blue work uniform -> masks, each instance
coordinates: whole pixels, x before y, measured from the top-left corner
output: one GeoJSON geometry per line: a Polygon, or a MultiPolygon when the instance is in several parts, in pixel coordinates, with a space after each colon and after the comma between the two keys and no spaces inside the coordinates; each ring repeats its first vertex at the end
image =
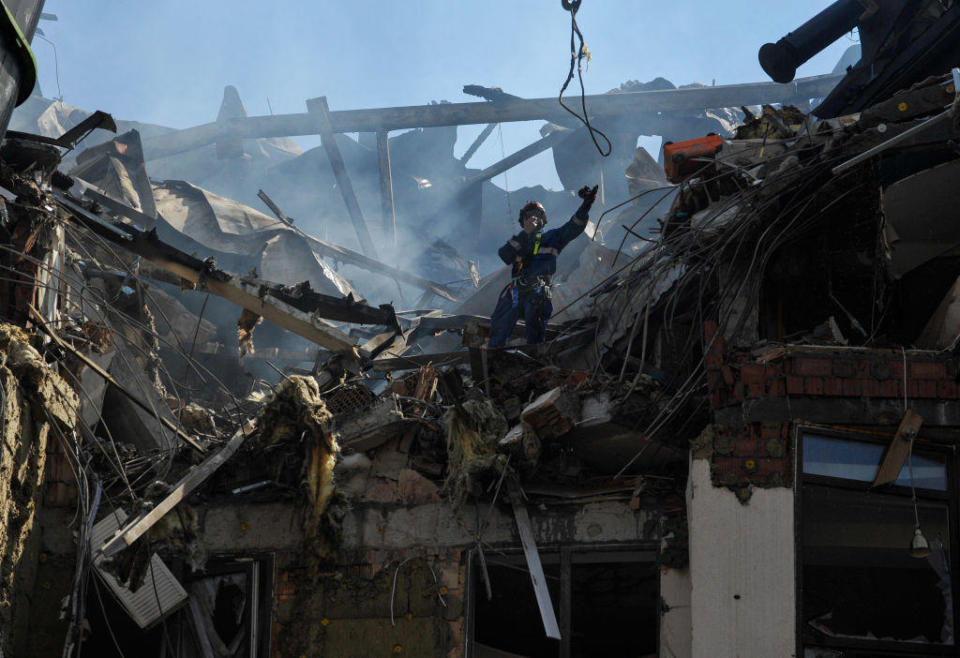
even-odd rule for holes
{"type": "Polygon", "coordinates": [[[498,254],[503,261],[512,267],[512,281],[501,293],[491,319],[490,347],[504,346],[511,337],[515,324],[522,315],[525,322],[528,344],[544,342],[547,323],[552,314],[553,308],[551,300],[550,283],[556,271],[557,257],[564,247],[583,232],[588,218],[588,207],[581,206],[573,217],[561,227],[541,233],[531,234],[521,231],[498,250],[498,254]]]}

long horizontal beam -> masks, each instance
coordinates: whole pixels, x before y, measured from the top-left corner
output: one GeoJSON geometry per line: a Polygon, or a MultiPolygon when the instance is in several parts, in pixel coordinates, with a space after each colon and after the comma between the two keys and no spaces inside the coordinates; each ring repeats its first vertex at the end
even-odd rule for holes
{"type": "MultiPolygon", "coordinates": [[[[795,101],[799,99],[825,96],[844,75],[832,74],[799,79],[786,85],[766,82],[666,90],[592,95],[585,98],[592,118],[600,116],[665,112],[795,101]]],[[[329,115],[332,130],[337,133],[385,131],[429,127],[537,120],[566,121],[570,116],[553,97],[536,99],[513,99],[496,102],[447,103],[434,105],[331,111],[329,115]]],[[[161,135],[143,142],[146,159],[153,160],[212,144],[222,136],[247,138],[286,137],[317,134],[316,121],[308,112],[227,119],[161,135]]]]}

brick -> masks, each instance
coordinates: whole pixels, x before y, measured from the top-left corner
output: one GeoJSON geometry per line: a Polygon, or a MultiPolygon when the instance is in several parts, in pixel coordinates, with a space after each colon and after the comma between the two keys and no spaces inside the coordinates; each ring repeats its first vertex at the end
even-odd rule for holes
{"type": "Polygon", "coordinates": [[[765,378],[769,381],[782,378],[784,374],[784,364],[780,361],[775,363],[768,363],[765,367],[765,378]]]}
{"type": "Polygon", "coordinates": [[[893,377],[893,371],[889,361],[881,360],[879,361],[874,361],[871,365],[871,373],[873,377],[883,380],[893,377]]]}
{"type": "Polygon", "coordinates": [[[711,471],[714,482],[717,484],[732,486],[745,481],[745,474],[742,466],[744,459],[737,457],[732,457],[714,456],[711,466],[711,471]]]}
{"type": "Polygon", "coordinates": [[[722,381],[721,377],[721,373],[717,371],[707,371],[706,374],[706,379],[708,387],[711,390],[718,388],[722,381]]]}
{"type": "Polygon", "coordinates": [[[843,395],[843,390],[844,380],[837,377],[829,377],[824,379],[824,394],[828,396],[838,397],[843,395]]]}
{"type": "Polygon", "coordinates": [[[824,395],[824,386],[823,379],[818,377],[807,377],[805,380],[805,390],[807,395],[824,395]]]}
{"type": "Polygon", "coordinates": [[[896,359],[898,360],[888,361],[890,372],[889,376],[895,378],[899,379],[903,379],[904,375],[904,364],[902,359],[896,359]]]}
{"type": "Polygon", "coordinates": [[[854,376],[856,372],[855,366],[852,362],[838,360],[833,362],[833,376],[844,378],[849,378],[854,376]]]}
{"type": "Polygon", "coordinates": [[[756,455],[758,451],[758,443],[755,439],[748,437],[740,437],[735,440],[733,451],[733,455],[737,457],[751,457],[756,455]]]}
{"type": "Polygon", "coordinates": [[[796,376],[787,376],[786,381],[786,390],[788,395],[804,395],[804,382],[802,377],[796,376]]]}
{"type": "Polygon", "coordinates": [[[946,363],[942,362],[910,362],[909,367],[910,377],[920,379],[945,379],[947,375],[946,363]]]}
{"type": "Polygon", "coordinates": [[[917,380],[917,397],[924,398],[936,398],[938,394],[938,382],[931,380],[917,380]]]}
{"type": "Polygon", "coordinates": [[[723,359],[722,354],[716,353],[708,353],[704,355],[704,359],[705,367],[710,368],[720,368],[723,364],[723,359]]]}
{"type": "Polygon", "coordinates": [[[760,437],[763,439],[767,439],[780,438],[781,425],[764,423],[760,428],[760,437]]]}
{"type": "Polygon", "coordinates": [[[756,398],[760,398],[764,397],[764,386],[762,382],[754,382],[746,385],[747,387],[746,393],[747,397],[752,399],[756,398]]]}
{"type": "Polygon", "coordinates": [[[786,393],[786,387],[785,380],[782,378],[767,381],[767,387],[766,394],[770,397],[783,397],[786,393]]]}
{"type": "Polygon", "coordinates": [[[734,385],[733,390],[733,397],[737,400],[742,402],[745,398],[745,385],[741,382],[739,382],[734,385]]]}
{"type": "Polygon", "coordinates": [[[908,380],[907,385],[907,395],[911,398],[915,398],[919,397],[919,384],[918,380],[908,380]]]}
{"type": "Polygon", "coordinates": [[[879,381],[874,379],[867,378],[865,379],[861,379],[861,384],[862,394],[867,397],[878,397],[881,393],[881,386],[879,381]]]}
{"type": "Polygon", "coordinates": [[[859,397],[862,393],[862,389],[860,380],[856,379],[848,379],[843,381],[843,395],[850,397],[859,397]]]}
{"type": "Polygon", "coordinates": [[[760,383],[764,381],[764,368],[760,365],[744,365],[740,370],[740,376],[742,381],[747,384],[760,383]]]}
{"type": "Polygon", "coordinates": [[[721,373],[724,381],[728,386],[732,386],[735,381],[735,375],[732,368],[726,365],[721,368],[721,373]]]}
{"type": "Polygon", "coordinates": [[[718,409],[724,406],[725,401],[726,397],[720,389],[712,389],[710,396],[710,405],[712,409],[718,409]]]}
{"type": "Polygon", "coordinates": [[[831,376],[833,369],[832,363],[829,359],[802,357],[796,359],[794,367],[794,373],[798,375],[818,377],[831,376]]]}
{"type": "Polygon", "coordinates": [[[770,457],[756,459],[757,463],[756,475],[766,477],[775,472],[786,473],[789,467],[787,459],[783,457],[778,458],[770,457]]]}
{"type": "Polygon", "coordinates": [[[294,599],[296,595],[296,585],[294,581],[284,580],[277,585],[277,596],[280,601],[288,601],[294,599]]]}
{"type": "Polygon", "coordinates": [[[855,363],[855,376],[862,379],[871,377],[871,360],[857,360],[855,363]]]}
{"type": "Polygon", "coordinates": [[[717,322],[712,320],[706,320],[704,323],[704,339],[707,344],[716,336],[716,341],[713,346],[715,346],[722,341],[722,336],[717,335],[718,333],[719,327],[717,322]]]}
{"type": "Polygon", "coordinates": [[[958,388],[956,382],[947,380],[938,382],[938,397],[944,399],[956,399],[958,395],[958,388]]]}
{"type": "Polygon", "coordinates": [[[880,395],[883,397],[901,397],[901,381],[894,379],[888,379],[881,382],[881,391],[880,395]]]}
{"type": "Polygon", "coordinates": [[[524,408],[521,417],[523,421],[535,429],[539,437],[543,439],[555,438],[563,435],[573,427],[576,421],[576,415],[579,403],[575,395],[557,388],[543,394],[524,408]]]}

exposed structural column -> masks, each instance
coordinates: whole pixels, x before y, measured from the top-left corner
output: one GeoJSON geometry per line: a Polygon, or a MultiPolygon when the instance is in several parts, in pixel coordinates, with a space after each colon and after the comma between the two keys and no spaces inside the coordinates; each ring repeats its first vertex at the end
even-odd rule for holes
{"type": "Polygon", "coordinates": [[[383,228],[387,235],[391,235],[394,245],[397,241],[397,233],[395,209],[392,182],[392,174],[389,147],[389,137],[387,130],[377,130],[376,136],[379,171],[383,228]]]}
{"type": "Polygon", "coordinates": [[[330,120],[328,105],[325,96],[307,100],[308,111],[313,118],[320,134],[322,144],[326,152],[352,221],[363,253],[368,257],[377,258],[377,254],[344,163],[342,156],[336,143],[330,120]]]}

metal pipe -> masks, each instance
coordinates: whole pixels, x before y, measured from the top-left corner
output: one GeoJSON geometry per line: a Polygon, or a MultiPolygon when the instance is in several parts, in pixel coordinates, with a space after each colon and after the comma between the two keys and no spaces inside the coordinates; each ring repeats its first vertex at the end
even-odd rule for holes
{"type": "Polygon", "coordinates": [[[788,34],[775,43],[766,43],[761,47],[758,55],[760,64],[766,73],[777,83],[786,83],[793,80],[798,67],[855,27],[864,11],[864,5],[858,0],[838,0],[792,32],[788,34]]]}
{"type": "Polygon", "coordinates": [[[0,32],[0,139],[5,133],[14,108],[27,97],[32,90],[35,79],[35,71],[24,71],[26,66],[34,67],[31,54],[23,50],[27,44],[18,44],[17,28],[29,43],[36,29],[45,0],[5,0],[6,12],[0,9],[16,22],[13,26],[6,15],[0,16],[5,25],[0,32]],[[30,90],[20,88],[30,84],[30,90]]]}

